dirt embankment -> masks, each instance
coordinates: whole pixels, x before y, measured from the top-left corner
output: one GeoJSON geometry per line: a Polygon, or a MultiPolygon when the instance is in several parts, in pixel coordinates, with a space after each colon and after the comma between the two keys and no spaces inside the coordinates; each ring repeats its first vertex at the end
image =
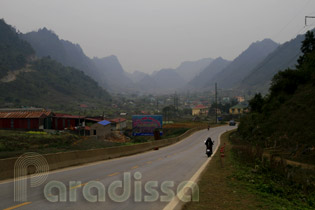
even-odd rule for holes
{"type": "Polygon", "coordinates": [[[9,71],[7,75],[4,77],[0,79],[0,82],[7,83],[14,81],[15,81],[18,75],[23,72],[34,72],[35,70],[30,69],[28,65],[27,67],[22,69],[13,71],[9,71]]]}

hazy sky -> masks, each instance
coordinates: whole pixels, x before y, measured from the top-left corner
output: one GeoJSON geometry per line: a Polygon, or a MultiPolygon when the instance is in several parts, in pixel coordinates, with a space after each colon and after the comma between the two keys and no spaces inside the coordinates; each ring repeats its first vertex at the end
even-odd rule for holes
{"type": "MultiPolygon", "coordinates": [[[[280,44],[293,38],[300,32],[304,32],[308,28],[303,28],[305,15],[315,15],[315,0],[0,0],[0,18],[4,18],[7,23],[14,26],[23,33],[45,27],[54,31],[60,38],[80,44],[86,54],[90,57],[105,57],[113,54],[118,57],[125,70],[131,72],[135,70],[146,72],[151,72],[162,68],[177,67],[182,61],[221,56],[227,59],[233,59],[243,51],[253,42],[269,37],[280,44]]],[[[315,19],[309,23],[315,25],[315,19]]]]}

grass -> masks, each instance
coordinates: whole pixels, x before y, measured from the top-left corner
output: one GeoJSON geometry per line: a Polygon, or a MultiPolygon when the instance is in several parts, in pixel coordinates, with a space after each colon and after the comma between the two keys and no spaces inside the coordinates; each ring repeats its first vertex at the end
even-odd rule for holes
{"type": "Polygon", "coordinates": [[[163,125],[163,128],[192,128],[202,126],[206,127],[209,124],[206,122],[177,122],[179,123],[175,123],[163,125]]]}
{"type": "Polygon", "coordinates": [[[65,151],[71,149],[73,143],[79,140],[78,136],[66,133],[60,133],[52,134],[44,132],[30,132],[20,131],[4,130],[0,130],[0,158],[6,158],[11,157],[18,156],[26,152],[36,152],[44,154],[45,153],[51,153],[65,151]]]}
{"type": "MultiPolygon", "coordinates": [[[[6,130],[0,130],[0,159],[3,158],[17,157],[24,153],[29,152],[36,152],[42,154],[62,152],[78,150],[83,150],[103,148],[117,146],[129,145],[142,143],[150,141],[154,141],[154,136],[143,136],[135,137],[129,136],[131,139],[131,141],[122,143],[114,142],[110,142],[105,140],[99,139],[95,139],[76,135],[65,132],[61,132],[49,133],[37,131],[32,131],[24,132],[26,131],[6,130]]],[[[180,127],[184,125],[182,124],[179,125],[174,123],[175,127],[170,127],[163,129],[164,134],[162,135],[162,139],[170,138],[180,136],[188,130],[195,125],[195,127],[200,124],[191,123],[187,123],[189,126],[180,127]]],[[[124,133],[128,136],[131,132],[124,133]]]]}
{"type": "Polygon", "coordinates": [[[220,152],[216,153],[204,172],[198,184],[200,189],[200,201],[187,203],[184,207],[185,210],[199,209],[315,209],[315,193],[306,193],[299,185],[287,181],[285,177],[271,170],[267,167],[263,167],[255,160],[248,158],[245,153],[240,152],[233,149],[233,146],[228,139],[231,133],[230,131],[221,136],[221,144],[226,143],[225,155],[223,165],[221,161],[220,152]]]}

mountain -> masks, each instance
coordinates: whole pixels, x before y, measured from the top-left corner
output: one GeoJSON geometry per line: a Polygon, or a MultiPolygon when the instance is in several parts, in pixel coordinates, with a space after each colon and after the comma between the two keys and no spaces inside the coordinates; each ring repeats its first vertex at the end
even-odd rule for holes
{"type": "Polygon", "coordinates": [[[229,65],[231,61],[226,60],[220,57],[214,60],[202,71],[190,81],[188,85],[193,88],[202,88],[206,86],[207,86],[207,82],[217,74],[229,65]]]}
{"type": "Polygon", "coordinates": [[[279,45],[270,39],[265,39],[262,41],[258,41],[252,44],[243,52],[236,58],[224,69],[217,74],[208,82],[209,86],[213,86],[217,82],[220,88],[226,89],[230,89],[234,87],[244,79],[254,68],[266,58],[268,54],[275,50],[279,45]]]}
{"type": "Polygon", "coordinates": [[[148,76],[149,76],[149,75],[143,72],[139,71],[135,71],[132,73],[127,73],[127,76],[133,81],[131,82],[137,83],[139,82],[144,78],[148,76]]]}
{"type": "Polygon", "coordinates": [[[73,44],[72,42],[60,39],[53,31],[44,28],[35,32],[31,32],[20,36],[23,38],[23,39],[31,43],[31,44],[35,50],[38,57],[42,57],[49,56],[54,59],[66,66],[70,66],[81,70],[94,79],[103,87],[110,91],[114,92],[121,91],[128,91],[132,90],[132,82],[130,78],[128,78],[126,73],[119,62],[116,56],[113,55],[108,57],[100,58],[95,57],[92,59],[85,55],[81,47],[77,44],[73,44]]]}
{"type": "Polygon", "coordinates": [[[137,90],[138,90],[143,93],[149,93],[160,94],[171,93],[178,90],[186,84],[186,81],[173,69],[162,69],[160,70],[155,72],[150,75],[146,75],[140,74],[144,77],[136,83],[137,90]]]}
{"type": "Polygon", "coordinates": [[[186,86],[188,81],[189,81],[202,71],[206,67],[214,60],[211,58],[205,58],[195,61],[187,61],[183,62],[175,69],[162,69],[154,72],[150,75],[137,71],[131,74],[128,74],[128,77],[132,79],[134,83],[136,83],[137,90],[141,92],[160,94],[163,93],[170,93],[175,91],[179,91],[186,86]]]}
{"type": "Polygon", "coordinates": [[[285,158],[295,161],[300,161],[311,164],[315,164],[315,150],[306,148],[312,148],[315,143],[315,133],[314,129],[315,119],[315,73],[314,69],[315,63],[315,40],[313,32],[308,32],[300,45],[302,51],[301,56],[303,59],[299,60],[299,65],[291,69],[281,69],[272,79],[272,83],[266,96],[262,97],[262,94],[256,94],[249,103],[251,112],[241,118],[241,121],[238,127],[238,132],[242,138],[238,138],[245,142],[262,148],[277,148],[276,154],[280,154],[285,158]]]}
{"type": "Polygon", "coordinates": [[[94,57],[93,60],[92,60],[97,70],[97,71],[108,86],[109,89],[113,91],[126,91],[131,88],[133,83],[131,79],[127,76],[127,74],[122,67],[117,57],[113,55],[110,56],[102,58],[98,58],[94,57]]]}
{"type": "Polygon", "coordinates": [[[97,72],[96,68],[90,58],[85,55],[80,45],[71,43],[71,42],[60,39],[53,31],[46,29],[48,28],[44,28],[37,31],[30,32],[25,34],[20,34],[20,37],[30,43],[36,52],[36,56],[41,57],[46,57],[48,56],[66,66],[70,66],[78,69],[84,72],[99,82],[99,84],[106,88],[107,87],[103,80],[100,78],[100,74],[97,72]]]}
{"type": "Polygon", "coordinates": [[[6,75],[10,70],[14,70],[22,68],[27,62],[27,60],[31,59],[34,55],[34,51],[29,43],[26,42],[20,39],[19,39],[18,35],[13,27],[7,25],[3,19],[0,19],[0,78],[6,75]]]}
{"type": "Polygon", "coordinates": [[[180,66],[175,69],[175,70],[181,77],[187,81],[190,81],[210,64],[213,60],[212,58],[206,58],[195,61],[186,61],[181,63],[180,66]]]}
{"type": "Polygon", "coordinates": [[[163,69],[159,71],[153,76],[153,78],[157,83],[159,87],[160,88],[166,90],[172,89],[174,90],[184,85],[184,79],[173,69],[163,69]]]}
{"type": "Polygon", "coordinates": [[[136,86],[140,92],[149,93],[160,93],[161,90],[159,86],[157,81],[149,75],[146,75],[140,80],[136,83],[136,86]]]}
{"type": "Polygon", "coordinates": [[[9,51],[1,52],[1,64],[10,64],[19,61],[18,65],[6,65],[7,69],[0,68],[2,75],[0,78],[0,91],[1,89],[0,101],[2,106],[34,106],[54,108],[62,110],[68,109],[73,111],[82,103],[93,105],[105,104],[106,101],[110,100],[110,95],[103,89],[92,79],[81,71],[71,67],[66,67],[59,63],[47,57],[41,59],[34,57],[34,51],[28,43],[20,39],[18,34],[2,20],[0,20],[0,46],[5,46],[9,51]]]}
{"type": "Polygon", "coordinates": [[[276,50],[271,53],[250,72],[250,74],[245,77],[240,83],[239,87],[243,89],[249,89],[266,92],[268,90],[269,84],[272,78],[278,71],[283,70],[290,67],[294,67],[297,63],[297,59],[301,54],[300,49],[302,40],[304,39],[304,35],[298,35],[297,37],[279,46],[276,50]]]}

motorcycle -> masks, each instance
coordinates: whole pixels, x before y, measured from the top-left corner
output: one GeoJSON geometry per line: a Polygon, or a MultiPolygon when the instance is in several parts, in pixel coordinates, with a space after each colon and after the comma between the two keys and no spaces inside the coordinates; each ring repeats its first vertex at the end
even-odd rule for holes
{"type": "MultiPolygon", "coordinates": [[[[210,149],[210,147],[209,149],[207,145],[206,154],[209,158],[212,154],[212,148],[210,149]]],[[[212,141],[212,143],[211,148],[212,146],[213,148],[214,142],[214,141],[212,141]]],[[[206,140],[205,143],[206,145],[206,140]]]]}
{"type": "Polygon", "coordinates": [[[211,150],[209,149],[208,150],[207,148],[206,153],[209,158],[212,154],[211,150]]]}

